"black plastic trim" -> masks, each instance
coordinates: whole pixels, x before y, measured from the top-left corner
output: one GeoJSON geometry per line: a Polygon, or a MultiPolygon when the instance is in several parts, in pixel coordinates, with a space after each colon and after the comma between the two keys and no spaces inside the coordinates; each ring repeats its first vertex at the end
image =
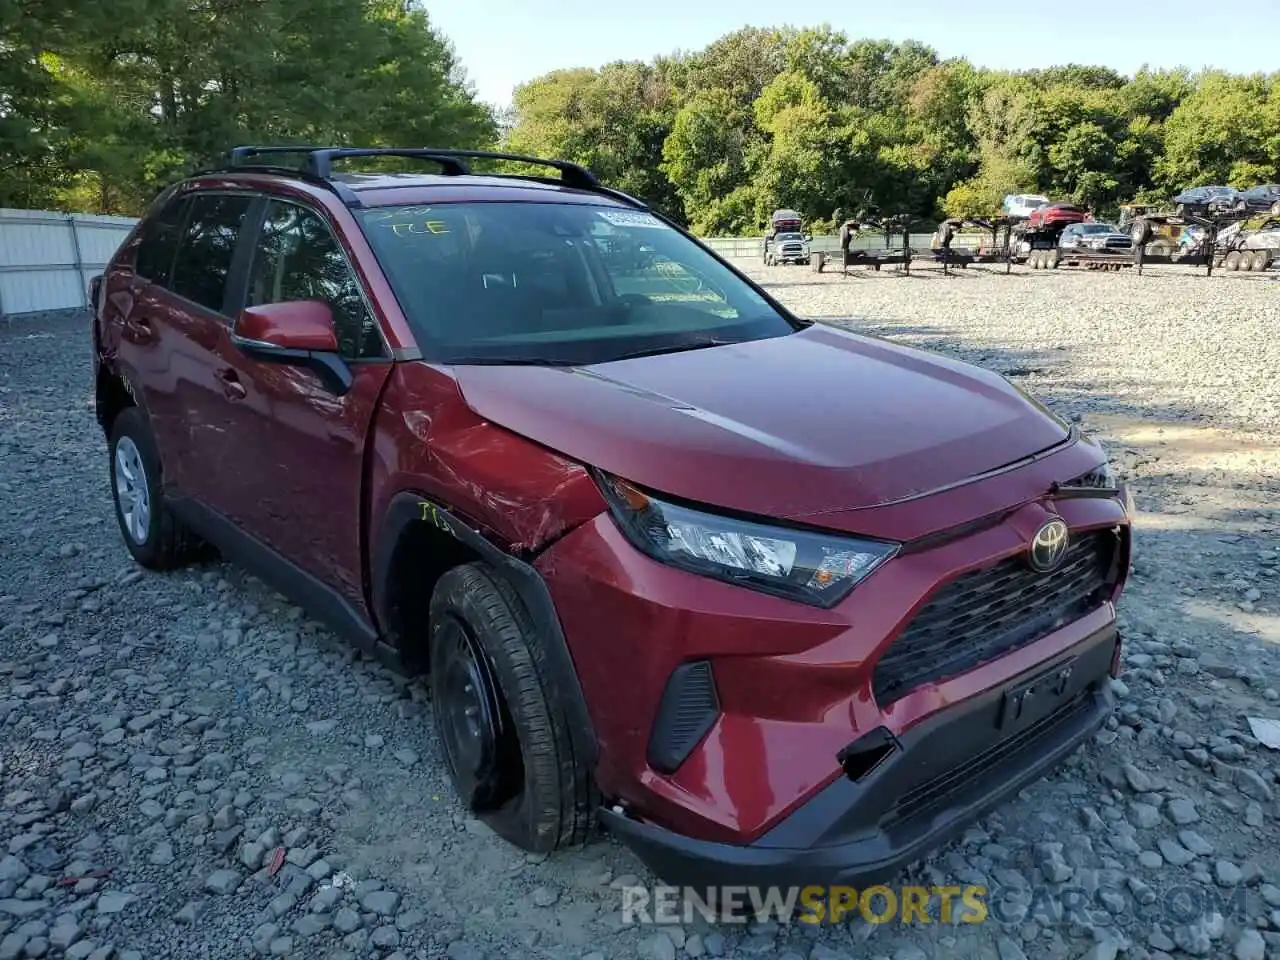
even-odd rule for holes
{"type": "Polygon", "coordinates": [[[261,362],[272,363],[300,367],[312,370],[331,393],[341,397],[349,391],[354,382],[354,376],[348,363],[336,352],[285,348],[232,334],[231,342],[245,354],[261,362]]]}
{"type": "Polygon", "coordinates": [[[374,613],[382,625],[389,623],[388,584],[395,549],[404,530],[412,524],[427,522],[466,545],[506,577],[520,597],[546,646],[544,651],[551,671],[548,699],[566,712],[576,760],[591,768],[595,766],[599,751],[594,729],[572,657],[550,593],[541,575],[535,568],[500,549],[444,506],[418,494],[405,492],[396,495],[389,505],[379,531],[371,569],[374,613]]]}
{"type": "Polygon", "coordinates": [[[997,687],[935,714],[897,738],[901,748],[858,783],[841,774],[754,842],[742,845],[696,839],[635,818],[622,809],[601,807],[597,814],[602,825],[629,846],[663,882],[702,888],[722,885],[795,886],[840,883],[859,887],[890,880],[905,866],[963,832],[965,828],[1012,795],[1051,772],[1104,723],[1114,704],[1108,668],[1119,640],[1114,622],[1057,656],[997,687]],[[999,767],[949,790],[942,801],[906,818],[894,817],[893,801],[912,787],[930,787],[928,771],[956,769],[985,750],[1009,744],[1012,738],[999,736],[989,721],[1000,712],[1006,691],[1069,662],[1076,669],[1060,706],[1061,722],[1042,724],[1034,742],[1007,755],[999,767]]]}
{"type": "Polygon", "coordinates": [[[649,765],[659,773],[670,774],[677,770],[713,727],[721,712],[720,703],[710,661],[700,660],[681,664],[673,670],[664,689],[648,743],[647,757],[649,765]],[[700,716],[691,719],[688,712],[691,708],[700,710],[700,716]]]}
{"type": "Polygon", "coordinates": [[[335,632],[361,649],[387,660],[389,651],[381,648],[376,630],[368,618],[339,593],[319,579],[295,564],[269,545],[248,533],[230,520],[194,499],[176,497],[165,504],[199,536],[219,549],[225,558],[254,573],[281,593],[297,603],[335,632]]]}

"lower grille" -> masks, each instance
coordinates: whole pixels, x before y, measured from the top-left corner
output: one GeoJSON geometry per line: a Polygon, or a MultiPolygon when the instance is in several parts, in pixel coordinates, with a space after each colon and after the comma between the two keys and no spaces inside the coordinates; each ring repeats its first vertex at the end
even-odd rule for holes
{"type": "Polygon", "coordinates": [[[1089,708],[1093,695],[1092,690],[1085,690],[1059,709],[1016,734],[994,744],[989,748],[948,770],[903,793],[882,820],[882,825],[887,826],[905,821],[944,804],[948,800],[996,768],[1005,767],[1018,756],[1027,752],[1051,733],[1089,708]]]}
{"type": "Polygon", "coordinates": [[[1020,555],[962,575],[937,591],[879,660],[873,678],[873,692],[882,708],[924,684],[956,676],[1030,643],[1101,606],[1111,593],[1111,571],[1120,547],[1119,534],[1111,530],[1087,533],[1070,545],[1061,566],[1046,575],[1032,570],[1020,555]]]}

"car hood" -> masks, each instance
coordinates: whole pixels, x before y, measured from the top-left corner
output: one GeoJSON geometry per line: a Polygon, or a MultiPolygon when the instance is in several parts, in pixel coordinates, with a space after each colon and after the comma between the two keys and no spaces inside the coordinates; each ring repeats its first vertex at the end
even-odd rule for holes
{"type": "Polygon", "coordinates": [[[820,325],[784,337],[580,367],[460,366],[453,368],[463,397],[477,415],[574,459],[668,495],[749,513],[786,518],[875,506],[937,490],[1040,452],[1068,438],[1067,427],[996,374],[942,357],[820,325]]]}

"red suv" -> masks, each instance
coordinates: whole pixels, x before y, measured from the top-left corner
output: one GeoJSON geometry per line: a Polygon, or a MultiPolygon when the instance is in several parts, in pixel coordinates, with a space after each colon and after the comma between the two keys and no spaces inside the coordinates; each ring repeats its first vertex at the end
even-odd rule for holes
{"type": "Polygon", "coordinates": [[[1129,565],[1129,507],[1102,450],[993,372],[798,318],[686,232],[572,164],[540,160],[551,176],[476,173],[470,151],[307,149],[298,168],[260,165],[282,148],[236,148],[227,167],[168,188],[94,285],[96,397],[124,543],[142,566],[171,569],[209,544],[258,574],[363,648],[428,676],[436,730],[461,801],[514,843],[541,852],[584,839],[596,821],[631,845],[662,878],[679,883],[860,882],[889,875],[1064,759],[1107,717],[1119,654],[1115,605],[1129,565]],[[335,172],[337,161],[374,154],[432,162],[428,174],[335,172]]]}

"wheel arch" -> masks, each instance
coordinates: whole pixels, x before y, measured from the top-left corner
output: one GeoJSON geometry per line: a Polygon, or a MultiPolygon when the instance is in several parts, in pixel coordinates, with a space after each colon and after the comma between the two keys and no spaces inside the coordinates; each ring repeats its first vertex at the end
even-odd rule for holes
{"type": "Polygon", "coordinates": [[[112,424],[121,411],[129,407],[139,407],[145,415],[145,410],[137,400],[136,393],[127,379],[104,364],[98,367],[95,385],[95,417],[105,436],[110,436],[112,424]]]}
{"type": "Polygon", "coordinates": [[[598,744],[577,673],[550,592],[540,573],[533,566],[499,548],[444,505],[416,492],[403,490],[392,498],[379,524],[372,551],[370,576],[373,612],[385,641],[393,646],[405,667],[425,667],[429,651],[410,647],[408,631],[426,630],[422,612],[429,608],[431,594],[439,577],[459,564],[478,560],[486,563],[513,587],[537,628],[552,675],[546,678],[552,700],[564,708],[576,756],[593,769],[598,756],[598,744]]]}

